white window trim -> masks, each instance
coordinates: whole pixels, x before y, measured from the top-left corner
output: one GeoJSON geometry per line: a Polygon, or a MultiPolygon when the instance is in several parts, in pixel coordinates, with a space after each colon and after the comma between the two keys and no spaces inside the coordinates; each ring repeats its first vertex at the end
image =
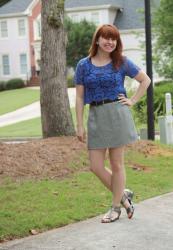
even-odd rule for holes
{"type": "Polygon", "coordinates": [[[1,62],[2,68],[2,72],[1,72],[3,77],[6,78],[12,77],[11,76],[11,67],[10,58],[10,54],[8,53],[5,53],[1,54],[1,62]],[[4,75],[3,68],[3,56],[8,56],[9,60],[9,70],[10,74],[6,75],[5,73],[4,75]]]}
{"type": "Polygon", "coordinates": [[[94,23],[95,25],[99,25],[100,21],[100,12],[98,11],[92,11],[90,15],[90,21],[94,23]],[[98,21],[96,24],[96,22],[92,20],[93,15],[97,15],[98,17],[98,21]]]}
{"type": "Polygon", "coordinates": [[[26,19],[24,18],[18,18],[17,21],[17,30],[18,38],[23,39],[21,38],[26,38],[27,34],[27,30],[26,19]],[[24,21],[25,33],[24,35],[20,35],[19,32],[20,34],[19,29],[19,21],[22,20],[24,21]]]}
{"type": "Polygon", "coordinates": [[[80,14],[76,13],[72,13],[70,17],[73,23],[74,21],[75,23],[80,22],[80,14]]]}
{"type": "Polygon", "coordinates": [[[33,23],[34,27],[34,40],[41,40],[41,33],[39,37],[38,25],[38,22],[40,22],[40,33],[41,31],[41,15],[39,15],[34,21],[33,23]]]}
{"type": "Polygon", "coordinates": [[[18,59],[19,57],[19,75],[22,76],[28,76],[28,64],[29,66],[28,61],[28,56],[27,52],[20,52],[19,55],[18,59]],[[22,55],[26,55],[26,66],[27,70],[26,73],[22,73],[21,70],[21,61],[20,56],[22,55]]]}
{"type": "Polygon", "coordinates": [[[9,34],[8,21],[7,19],[3,19],[1,20],[0,21],[0,39],[3,40],[7,40],[9,38],[9,34]],[[7,37],[2,37],[1,34],[1,22],[4,22],[4,20],[7,24],[7,37]]]}

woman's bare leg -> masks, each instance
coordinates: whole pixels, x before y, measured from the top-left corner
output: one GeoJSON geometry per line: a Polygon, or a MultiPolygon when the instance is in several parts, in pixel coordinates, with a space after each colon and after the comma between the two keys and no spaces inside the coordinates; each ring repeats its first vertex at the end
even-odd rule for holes
{"type": "Polygon", "coordinates": [[[120,206],[121,198],[122,198],[125,186],[126,178],[124,167],[124,147],[119,147],[117,148],[110,148],[109,151],[110,163],[112,171],[112,177],[111,181],[113,196],[113,202],[112,200],[113,206],[120,206]]]}
{"type": "Polygon", "coordinates": [[[106,149],[99,149],[95,150],[89,150],[90,169],[101,181],[112,193],[111,178],[112,180],[112,173],[109,169],[105,168],[104,163],[105,159],[106,149]]]}
{"type": "MultiPolygon", "coordinates": [[[[117,149],[110,149],[109,151],[110,161],[113,172],[109,169],[105,168],[104,164],[106,152],[106,149],[89,150],[90,169],[101,181],[113,194],[113,205],[115,206],[119,205],[123,194],[125,183],[124,161],[124,148],[119,148],[117,149]],[[118,185],[117,184],[118,188],[117,190],[115,182],[117,181],[118,185]],[[119,173],[117,176],[116,177],[116,173],[119,173]],[[117,162],[121,163],[117,165],[117,162]],[[121,170],[121,165],[123,166],[121,170]],[[113,171],[116,169],[118,171],[113,171]],[[120,178],[119,180],[119,175],[120,173],[120,178]],[[120,182],[120,187],[119,185],[120,182]]],[[[127,199],[124,204],[126,208],[130,206],[130,205],[127,199]]]]}

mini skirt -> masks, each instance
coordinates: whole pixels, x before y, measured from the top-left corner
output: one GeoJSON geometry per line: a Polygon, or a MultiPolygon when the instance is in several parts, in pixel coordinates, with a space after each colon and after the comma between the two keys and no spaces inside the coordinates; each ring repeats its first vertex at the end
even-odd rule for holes
{"type": "Polygon", "coordinates": [[[138,137],[133,119],[130,108],[126,105],[124,105],[118,102],[114,102],[96,106],[92,106],[90,105],[89,109],[89,113],[87,125],[88,139],[88,149],[97,149],[110,148],[114,148],[129,144],[137,140],[138,137]]]}

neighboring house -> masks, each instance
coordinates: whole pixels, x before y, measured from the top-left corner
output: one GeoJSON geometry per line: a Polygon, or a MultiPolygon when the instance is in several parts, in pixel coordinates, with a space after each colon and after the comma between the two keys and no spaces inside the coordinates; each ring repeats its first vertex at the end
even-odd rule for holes
{"type": "Polygon", "coordinates": [[[39,70],[39,63],[38,59],[40,58],[40,44],[38,49],[37,40],[41,40],[41,5],[39,0],[11,0],[0,8],[0,80],[6,80],[19,77],[25,80],[29,80],[32,76],[34,78],[39,70]]]}
{"type": "Polygon", "coordinates": [[[74,22],[78,22],[85,18],[86,20],[91,21],[99,25],[99,24],[108,23],[116,25],[119,29],[121,33],[121,37],[123,42],[124,48],[124,54],[133,60],[137,64],[142,68],[145,69],[144,54],[145,56],[145,48],[141,48],[141,41],[144,41],[145,36],[144,29],[144,16],[140,13],[141,9],[145,10],[144,9],[144,1],[134,0],[129,1],[127,0],[90,0],[86,1],[80,0],[66,0],[66,13],[74,22]]]}
{"type": "MultiPolygon", "coordinates": [[[[32,80],[33,83],[39,73],[39,68],[41,40],[41,5],[39,0],[12,0],[0,8],[0,80],[4,80],[16,77],[20,77],[26,80],[32,80]]],[[[145,63],[144,58],[145,52],[145,48],[141,48],[141,41],[144,41],[145,37],[144,26],[144,15],[141,14],[141,9],[144,9],[144,1],[134,0],[129,1],[127,0],[86,0],[88,1],[80,0],[65,0],[65,9],[66,15],[70,17],[74,22],[78,22],[84,19],[94,22],[97,25],[105,23],[115,24],[120,30],[124,46],[124,53],[141,67],[145,70],[145,63]]],[[[161,0],[152,0],[158,2],[161,0]]]]}

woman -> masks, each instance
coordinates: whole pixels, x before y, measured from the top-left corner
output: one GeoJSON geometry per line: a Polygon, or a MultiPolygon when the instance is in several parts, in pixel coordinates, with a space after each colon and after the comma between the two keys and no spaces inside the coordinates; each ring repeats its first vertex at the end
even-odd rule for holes
{"type": "Polygon", "coordinates": [[[89,56],[80,60],[77,65],[75,75],[76,95],[77,136],[80,141],[85,142],[85,131],[83,121],[83,112],[85,104],[89,104],[88,131],[88,148],[90,163],[90,170],[95,173],[102,182],[113,194],[112,202],[112,206],[102,219],[103,223],[115,221],[119,219],[121,212],[120,203],[124,206],[127,212],[128,218],[132,218],[134,210],[131,200],[133,194],[127,190],[124,191],[126,179],[124,167],[124,153],[125,145],[133,142],[137,139],[137,135],[129,107],[133,105],[145,94],[146,90],[150,83],[149,77],[137,66],[127,58],[122,55],[122,43],[118,29],[112,25],[106,24],[97,28],[96,32],[94,33],[92,43],[89,52],[89,56]],[[137,80],[140,84],[135,94],[130,98],[127,97],[124,85],[124,79],[126,75],[137,80]],[[108,148],[111,170],[104,168],[105,154],[108,148]]]}

